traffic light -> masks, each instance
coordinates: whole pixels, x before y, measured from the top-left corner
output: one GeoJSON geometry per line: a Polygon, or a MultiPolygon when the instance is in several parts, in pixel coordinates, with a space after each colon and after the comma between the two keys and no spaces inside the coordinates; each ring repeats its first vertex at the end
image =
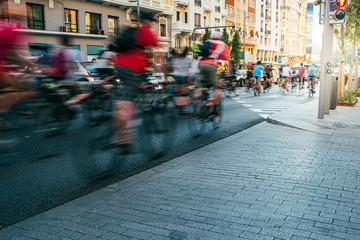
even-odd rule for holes
{"type": "Polygon", "coordinates": [[[347,1],[345,0],[336,0],[335,2],[337,7],[340,8],[345,8],[347,1]]]}
{"type": "Polygon", "coordinates": [[[337,8],[339,8],[335,11],[334,15],[335,19],[339,20],[343,20],[345,18],[346,14],[346,9],[345,9],[347,2],[347,0],[336,0],[335,3],[337,8]]]}

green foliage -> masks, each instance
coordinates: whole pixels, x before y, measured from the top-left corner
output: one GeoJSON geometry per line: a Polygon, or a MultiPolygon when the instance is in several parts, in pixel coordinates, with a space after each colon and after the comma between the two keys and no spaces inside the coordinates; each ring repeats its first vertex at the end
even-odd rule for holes
{"type": "Polygon", "coordinates": [[[229,36],[228,32],[226,28],[223,28],[222,35],[223,35],[222,39],[230,48],[231,44],[229,40],[229,36]]]}
{"type": "MultiPolygon", "coordinates": [[[[345,60],[345,65],[350,65],[351,63],[352,54],[353,54],[351,45],[350,44],[345,47],[345,56],[344,54],[345,60]]],[[[333,61],[336,65],[342,58],[342,55],[341,50],[337,49],[336,48],[333,52],[333,61]]]]}
{"type": "Polygon", "coordinates": [[[239,64],[241,53],[241,48],[239,32],[237,31],[235,31],[231,45],[232,45],[230,55],[233,60],[235,60],[236,64],[239,64]]]}
{"type": "Polygon", "coordinates": [[[338,97],[337,101],[340,102],[344,102],[348,103],[353,102],[358,98],[354,95],[353,91],[346,91],[345,90],[344,95],[343,97],[338,97]]]}
{"type": "Polygon", "coordinates": [[[355,89],[357,90],[352,90],[352,92],[354,95],[359,94],[360,94],[360,89],[355,89]]]}
{"type": "Polygon", "coordinates": [[[207,28],[205,30],[205,34],[203,36],[202,41],[203,43],[210,39],[211,35],[211,31],[207,28]]]}

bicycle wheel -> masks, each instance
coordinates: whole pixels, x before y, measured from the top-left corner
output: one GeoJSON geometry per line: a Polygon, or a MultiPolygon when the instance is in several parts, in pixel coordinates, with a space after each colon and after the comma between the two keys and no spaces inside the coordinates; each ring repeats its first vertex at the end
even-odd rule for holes
{"type": "Polygon", "coordinates": [[[90,138],[85,144],[85,148],[83,148],[83,153],[86,157],[85,160],[83,155],[79,160],[80,166],[80,171],[86,176],[91,178],[95,180],[107,177],[115,174],[120,165],[123,155],[119,153],[117,148],[111,148],[111,138],[113,134],[112,125],[111,120],[102,121],[101,125],[96,126],[88,129],[87,134],[90,138]]]}
{"type": "Polygon", "coordinates": [[[86,119],[91,123],[98,123],[111,118],[112,109],[113,107],[113,103],[110,95],[109,94],[105,94],[103,95],[95,96],[91,97],[85,101],[85,110],[86,108],[85,115],[86,119]]]}
{"type": "Polygon", "coordinates": [[[208,112],[207,107],[208,106],[205,106],[204,102],[201,101],[197,103],[193,103],[190,107],[193,109],[191,109],[192,113],[188,122],[188,126],[191,137],[195,137],[199,136],[203,133],[205,125],[204,126],[206,112],[208,112]]]}
{"type": "Polygon", "coordinates": [[[61,133],[65,131],[70,124],[72,119],[73,119],[75,114],[69,109],[62,104],[58,103],[39,103],[37,106],[36,112],[35,114],[37,122],[37,126],[35,128],[34,132],[39,135],[45,137],[56,135],[61,133]]]}
{"type": "Polygon", "coordinates": [[[140,115],[140,125],[138,129],[138,137],[140,144],[141,151],[147,159],[153,160],[166,154],[170,147],[172,143],[172,135],[175,131],[175,122],[168,110],[166,109],[151,110],[147,112],[143,111],[140,115]]]}
{"type": "Polygon", "coordinates": [[[222,100],[221,100],[219,105],[216,106],[216,108],[217,114],[213,116],[211,116],[211,121],[214,129],[215,129],[219,128],[222,121],[223,115],[224,114],[222,100]]]}

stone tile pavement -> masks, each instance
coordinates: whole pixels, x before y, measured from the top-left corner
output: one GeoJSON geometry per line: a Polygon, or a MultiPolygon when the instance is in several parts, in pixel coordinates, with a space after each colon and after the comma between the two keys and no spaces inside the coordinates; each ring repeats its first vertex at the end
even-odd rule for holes
{"type": "Polygon", "coordinates": [[[288,239],[292,240],[305,239],[360,239],[360,135],[347,136],[306,131],[264,122],[258,125],[129,178],[14,225],[0,231],[0,239],[30,239],[51,240],[62,239],[97,240],[138,239],[160,240],[165,239],[288,239]]]}

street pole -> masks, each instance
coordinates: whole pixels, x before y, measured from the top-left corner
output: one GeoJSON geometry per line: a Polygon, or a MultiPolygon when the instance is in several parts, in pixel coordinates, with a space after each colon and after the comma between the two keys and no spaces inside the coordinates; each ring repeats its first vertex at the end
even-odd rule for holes
{"type": "Polygon", "coordinates": [[[137,0],[137,26],[140,26],[140,0],[137,0]]]}
{"type": "MultiPolygon", "coordinates": [[[[332,73],[327,73],[326,71],[326,86],[325,103],[324,114],[329,114],[330,104],[331,93],[332,85],[332,73]]],[[[326,63],[331,62],[332,62],[333,54],[333,43],[334,29],[334,25],[330,24],[329,26],[328,37],[327,36],[328,44],[328,49],[326,50],[327,54],[326,59],[326,63]]]]}
{"type": "Polygon", "coordinates": [[[330,26],[329,22],[330,18],[329,12],[330,6],[330,0],[325,0],[324,7],[325,11],[324,18],[324,29],[322,43],[321,65],[320,80],[320,93],[319,98],[318,115],[318,119],[324,119],[324,114],[326,106],[327,82],[327,75],[326,71],[327,65],[329,47],[329,43],[327,38],[329,35],[330,26]]]}
{"type": "Polygon", "coordinates": [[[245,68],[245,46],[246,36],[245,32],[246,28],[245,25],[246,27],[246,16],[244,13],[244,22],[243,27],[244,25],[243,36],[244,39],[243,44],[243,60],[244,70],[245,68]]]}
{"type": "Polygon", "coordinates": [[[354,82],[355,86],[355,89],[358,89],[359,88],[358,75],[359,58],[358,56],[357,56],[355,56],[355,68],[354,72],[355,71],[354,75],[354,79],[355,83],[354,82]]]}

